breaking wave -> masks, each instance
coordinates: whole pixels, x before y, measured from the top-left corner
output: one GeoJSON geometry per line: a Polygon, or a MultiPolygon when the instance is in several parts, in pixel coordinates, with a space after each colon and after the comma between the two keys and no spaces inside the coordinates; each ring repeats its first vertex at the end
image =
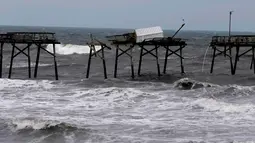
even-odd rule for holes
{"type": "MultiPolygon", "coordinates": [[[[240,99],[236,96],[233,98],[226,98],[226,100],[219,98],[207,98],[209,94],[215,96],[219,95],[225,98],[231,94],[235,95],[243,95],[247,92],[247,95],[253,96],[255,92],[254,87],[250,86],[226,85],[222,86],[204,82],[200,82],[189,78],[185,78],[176,81],[174,84],[165,84],[161,83],[155,87],[155,83],[140,85],[134,88],[130,87],[120,88],[122,87],[89,88],[79,87],[66,85],[59,90],[51,87],[55,85],[48,81],[39,81],[37,84],[36,81],[2,80],[4,89],[10,86],[9,91],[17,87],[23,89],[18,91],[19,93],[26,94],[21,96],[14,96],[10,99],[10,95],[3,97],[2,109],[0,114],[4,121],[8,122],[7,128],[25,137],[30,136],[39,140],[48,140],[52,139],[56,142],[56,140],[67,140],[68,137],[76,143],[76,139],[90,139],[94,142],[105,142],[115,140],[122,142],[125,140],[133,140],[137,137],[146,140],[144,136],[150,136],[149,140],[154,139],[161,135],[167,137],[171,134],[175,136],[181,135],[179,133],[185,131],[186,135],[191,130],[199,134],[201,128],[208,125],[208,122],[218,130],[227,126],[234,126],[242,124],[244,127],[252,125],[254,122],[255,108],[254,104],[245,102],[232,102],[227,99],[240,99]],[[186,86],[182,83],[191,84],[189,90],[183,90],[186,86]],[[40,87],[48,87],[46,93],[44,88],[38,91],[38,83],[40,87]],[[27,93],[27,89],[34,88],[27,93]],[[118,139],[112,139],[113,136],[118,139]],[[129,135],[129,139],[125,137],[129,135]],[[159,88],[161,90],[154,90],[159,88]],[[158,128],[157,131],[154,127],[158,128]]],[[[193,138],[188,137],[187,141],[193,140],[193,138]]]]}
{"type": "Polygon", "coordinates": [[[13,131],[25,130],[29,129],[36,130],[75,130],[78,128],[73,125],[61,122],[53,121],[34,120],[30,119],[26,119],[24,120],[16,120],[12,121],[9,125],[13,131]]]}
{"type": "Polygon", "coordinates": [[[178,90],[189,90],[190,94],[192,92],[196,92],[198,91],[204,94],[196,94],[205,97],[212,97],[214,98],[231,96],[233,97],[237,97],[250,96],[255,95],[255,86],[244,86],[232,84],[230,85],[225,85],[223,86],[211,83],[197,81],[192,79],[186,78],[182,78],[184,79],[176,80],[178,81],[174,82],[173,87],[174,88],[178,90]]]}
{"type": "Polygon", "coordinates": [[[213,87],[218,86],[210,83],[202,82],[201,82],[187,78],[183,78],[179,80],[178,79],[175,83],[174,81],[174,87],[182,90],[187,90],[200,88],[209,87],[213,87]]]}
{"type": "Polygon", "coordinates": [[[1,84],[0,85],[0,89],[2,90],[15,89],[13,88],[18,89],[33,88],[37,88],[37,89],[41,88],[46,89],[50,89],[56,86],[53,83],[53,81],[45,80],[27,80],[11,79],[6,79],[2,78],[4,79],[0,79],[1,84]]]}
{"type": "MultiPolygon", "coordinates": [[[[65,44],[57,44],[56,47],[56,53],[62,55],[80,54],[88,54],[90,51],[90,47],[87,45],[81,45],[65,44]]],[[[51,45],[48,45],[46,49],[51,52],[53,52],[53,45],[49,44],[51,45]]],[[[96,51],[100,50],[101,48],[101,46],[97,45],[99,46],[95,46],[96,51]]]]}

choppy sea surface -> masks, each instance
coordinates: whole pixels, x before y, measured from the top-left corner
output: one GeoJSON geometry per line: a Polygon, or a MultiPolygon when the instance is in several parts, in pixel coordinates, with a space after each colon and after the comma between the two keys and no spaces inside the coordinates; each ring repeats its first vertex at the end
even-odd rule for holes
{"type": "MultiPolygon", "coordinates": [[[[130,31],[129,29],[98,29],[76,28],[20,27],[0,26],[0,33],[11,31],[46,31],[55,32],[58,39],[62,44],[56,46],[60,80],[54,81],[54,75],[53,58],[45,52],[41,54],[38,75],[37,79],[28,79],[27,66],[27,60],[25,56],[19,56],[15,59],[12,79],[7,79],[10,61],[11,48],[8,44],[4,48],[4,76],[0,81],[0,143],[7,143],[173,143],[214,143],[218,142],[229,143],[255,142],[255,77],[253,71],[249,69],[251,60],[251,52],[239,59],[236,75],[231,75],[229,60],[221,56],[216,59],[213,75],[209,73],[212,54],[212,49],[207,49],[212,36],[227,34],[223,32],[197,31],[183,31],[176,36],[186,39],[188,46],[183,50],[185,58],[184,62],[185,74],[180,74],[180,59],[176,56],[169,57],[168,62],[167,74],[157,78],[156,61],[151,55],[144,56],[142,67],[142,76],[131,80],[130,62],[129,58],[124,56],[119,59],[118,78],[114,79],[113,74],[115,55],[115,50],[106,50],[106,58],[108,79],[104,80],[102,63],[99,58],[92,58],[92,64],[90,78],[85,78],[89,49],[86,44],[89,32],[103,41],[105,36],[113,34],[119,34],[130,31]],[[182,83],[187,83],[192,86],[187,87],[182,83]]],[[[163,69],[165,49],[159,49],[161,70],[163,69]]],[[[135,72],[137,72],[139,49],[135,48],[135,72]]],[[[35,63],[36,48],[32,48],[31,51],[33,68],[35,63]]],[[[165,31],[166,35],[171,36],[175,31],[165,31]]],[[[52,46],[48,45],[47,50],[52,51],[52,46]]]]}

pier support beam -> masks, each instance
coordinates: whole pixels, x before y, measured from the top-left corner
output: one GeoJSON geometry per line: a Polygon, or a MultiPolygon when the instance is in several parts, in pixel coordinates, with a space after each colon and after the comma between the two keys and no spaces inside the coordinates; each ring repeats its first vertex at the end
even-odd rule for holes
{"type": "MultiPolygon", "coordinates": [[[[236,74],[237,66],[237,64],[241,57],[248,53],[248,52],[252,51],[252,58],[250,66],[250,68],[251,70],[253,65],[254,67],[254,60],[255,58],[254,53],[255,47],[249,48],[245,51],[241,53],[240,52],[240,45],[238,44],[234,45],[228,44],[229,45],[224,45],[224,50],[224,51],[219,50],[216,46],[217,45],[211,45],[211,46],[213,50],[213,54],[211,66],[211,70],[210,73],[214,72],[213,71],[215,58],[220,55],[224,54],[224,58],[226,53],[226,57],[229,57],[230,64],[231,74],[234,75],[236,74]],[[235,55],[232,55],[232,50],[235,46],[236,51],[235,55]],[[229,51],[228,55],[227,52],[227,51],[229,51]],[[226,47],[228,48],[225,49],[225,47],[226,47]]],[[[255,69],[254,72],[255,74],[255,69]]]]}
{"type": "Polygon", "coordinates": [[[216,47],[215,46],[211,47],[213,48],[213,56],[212,60],[210,73],[213,73],[214,65],[215,58],[216,54],[216,47]]]}
{"type": "Polygon", "coordinates": [[[255,73],[255,62],[254,64],[255,56],[255,46],[253,46],[252,49],[252,59],[253,65],[254,75],[255,73]]]}
{"type": "Polygon", "coordinates": [[[166,50],[165,57],[164,66],[163,73],[166,74],[167,63],[168,61],[169,50],[169,46],[164,46],[166,50]]]}
{"type": "Polygon", "coordinates": [[[89,78],[90,68],[91,61],[92,55],[92,48],[90,46],[90,52],[88,62],[87,69],[86,78],[89,78]]]}
{"type": "Polygon", "coordinates": [[[53,53],[49,52],[47,49],[43,48],[41,44],[37,44],[37,52],[36,61],[34,74],[34,78],[37,78],[38,68],[39,67],[40,55],[41,50],[45,51],[46,52],[52,56],[54,61],[55,77],[56,80],[60,79],[58,77],[58,71],[57,67],[56,54],[55,44],[53,44],[53,53]]]}
{"type": "Polygon", "coordinates": [[[156,50],[155,48],[156,52],[156,59],[157,65],[158,77],[162,76],[161,75],[160,71],[160,67],[158,55],[158,50],[159,46],[156,45],[156,50]]]}
{"type": "Polygon", "coordinates": [[[182,49],[186,46],[180,46],[180,57],[181,69],[181,73],[184,74],[184,72],[183,59],[184,59],[182,53],[182,49]]]}
{"type": "Polygon", "coordinates": [[[141,71],[141,67],[143,54],[143,48],[141,48],[140,51],[139,61],[138,70],[138,76],[141,76],[141,73],[140,75],[141,71]]]}
{"type": "Polygon", "coordinates": [[[224,57],[226,57],[226,56],[227,52],[226,54],[227,50],[227,46],[225,44],[224,49],[224,57]]]}
{"type": "Polygon", "coordinates": [[[9,69],[9,73],[8,78],[11,78],[12,71],[13,59],[14,54],[15,50],[15,46],[14,45],[16,44],[12,44],[12,51],[10,64],[9,69]]]}
{"type": "Polygon", "coordinates": [[[0,49],[1,47],[0,52],[0,78],[2,78],[3,66],[3,48],[4,44],[2,41],[1,45],[0,49]]]}
{"type": "Polygon", "coordinates": [[[41,49],[41,44],[38,44],[37,47],[37,53],[35,67],[34,74],[34,78],[37,78],[38,67],[39,65],[40,51],[41,49]]]}
{"type": "MultiPolygon", "coordinates": [[[[102,50],[102,60],[103,64],[104,74],[105,79],[107,79],[107,74],[106,65],[104,51],[104,47],[102,50]]],[[[103,47],[103,46],[102,45],[102,47],[103,47]]]]}
{"type": "MultiPolygon", "coordinates": [[[[252,68],[254,61],[254,57],[252,56],[251,64],[250,65],[250,69],[253,69],[253,66],[252,68]]],[[[253,53],[252,54],[253,56],[253,53]]]]}
{"type": "Polygon", "coordinates": [[[234,67],[232,71],[232,75],[235,75],[237,66],[237,62],[239,61],[239,51],[240,47],[238,46],[236,46],[236,54],[235,58],[234,67]]]}
{"type": "Polygon", "coordinates": [[[254,73],[255,73],[255,69],[254,66],[255,68],[255,62],[254,64],[255,56],[254,58],[255,54],[255,46],[252,46],[252,58],[251,62],[250,69],[254,68],[254,73]],[[252,67],[253,65],[254,67],[252,67]]]}
{"type": "Polygon", "coordinates": [[[2,76],[3,56],[3,48],[4,44],[10,44],[12,47],[10,65],[8,78],[11,78],[12,74],[13,63],[16,56],[20,55],[21,54],[25,55],[27,57],[28,77],[31,78],[31,63],[30,50],[32,45],[35,45],[37,49],[37,52],[34,76],[36,79],[38,70],[40,55],[40,51],[41,49],[45,51],[54,57],[55,73],[56,80],[58,80],[58,75],[56,57],[55,48],[55,44],[60,44],[60,43],[55,37],[55,33],[49,32],[8,32],[4,34],[0,34],[0,42],[1,46],[0,53],[0,79],[2,76]],[[50,45],[48,44],[53,44],[53,53],[49,52],[46,48],[46,46],[42,47],[42,45],[50,45]],[[22,45],[22,48],[17,46],[22,45]]]}
{"type": "Polygon", "coordinates": [[[115,59],[115,63],[114,74],[114,78],[117,78],[117,74],[118,62],[118,57],[119,53],[118,55],[119,51],[119,47],[118,44],[116,48],[115,59]]]}
{"type": "MultiPolygon", "coordinates": [[[[213,55],[212,59],[212,63],[213,63],[216,56],[223,54],[224,54],[224,57],[229,57],[231,69],[231,73],[232,75],[236,74],[237,66],[239,60],[240,62],[240,58],[249,52],[252,52],[252,56],[250,65],[250,69],[254,68],[254,75],[255,73],[255,58],[254,54],[255,50],[255,35],[230,35],[228,36],[213,36],[210,44],[213,49],[214,49],[214,53],[217,51],[219,53],[213,55]],[[234,51],[235,51],[235,54],[231,53],[234,51]],[[223,47],[225,49],[222,51],[223,47]],[[242,47],[242,50],[239,49],[242,47]],[[234,49],[236,50],[232,50],[233,49],[234,49]]],[[[213,64],[212,65],[211,69],[213,69],[213,64]]]]}
{"type": "Polygon", "coordinates": [[[28,73],[30,79],[31,77],[31,63],[30,50],[30,46],[31,46],[30,44],[27,48],[28,60],[28,73]]]}
{"type": "Polygon", "coordinates": [[[133,51],[134,45],[131,45],[130,48],[131,48],[130,53],[130,60],[131,64],[130,62],[131,70],[131,76],[133,80],[135,78],[134,69],[133,55],[133,51]]]}
{"type": "Polygon", "coordinates": [[[55,79],[58,80],[58,71],[56,57],[56,51],[55,44],[53,44],[53,56],[54,60],[55,72],[55,79]]]}
{"type": "Polygon", "coordinates": [[[158,75],[160,77],[161,75],[159,57],[159,47],[164,47],[166,50],[164,68],[163,73],[166,73],[167,59],[170,56],[174,54],[181,58],[181,70],[183,74],[184,72],[183,59],[184,59],[182,53],[182,49],[187,45],[185,41],[180,38],[174,38],[174,37],[185,24],[183,24],[181,28],[171,37],[163,37],[153,36],[150,38],[141,37],[141,39],[137,39],[137,33],[127,33],[120,35],[107,36],[108,40],[109,41],[114,45],[115,45],[117,49],[116,50],[115,65],[114,76],[116,79],[117,75],[117,68],[118,60],[121,55],[125,54],[130,57],[131,61],[131,66],[132,78],[134,78],[133,65],[133,59],[132,52],[129,55],[129,52],[127,51],[132,51],[133,49],[134,46],[139,46],[140,48],[140,53],[138,69],[138,76],[141,76],[141,71],[143,59],[143,56],[149,54],[156,58],[156,63],[158,75]],[[180,47],[176,50],[173,50],[169,47],[180,47]],[[127,46],[125,50],[119,47],[120,46],[127,46]],[[132,45],[129,47],[126,45],[132,45]],[[180,54],[176,53],[180,51],[180,54]]]}
{"type": "Polygon", "coordinates": [[[233,73],[233,68],[234,70],[233,63],[232,58],[233,60],[232,53],[232,48],[234,47],[230,46],[229,47],[229,57],[230,63],[231,73],[233,73]]]}

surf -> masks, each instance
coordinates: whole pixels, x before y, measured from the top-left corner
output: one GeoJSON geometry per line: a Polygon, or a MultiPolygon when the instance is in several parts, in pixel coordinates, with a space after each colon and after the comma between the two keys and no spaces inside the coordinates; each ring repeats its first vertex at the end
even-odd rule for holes
{"type": "MultiPolygon", "coordinates": [[[[89,54],[90,50],[90,47],[87,45],[81,45],[65,44],[57,44],[56,47],[56,53],[60,55],[65,55],[80,54],[89,54]]],[[[50,44],[46,46],[46,48],[49,52],[53,53],[53,46],[54,45],[50,44]]],[[[98,45],[96,46],[95,47],[96,51],[100,50],[102,46],[98,45]]]]}

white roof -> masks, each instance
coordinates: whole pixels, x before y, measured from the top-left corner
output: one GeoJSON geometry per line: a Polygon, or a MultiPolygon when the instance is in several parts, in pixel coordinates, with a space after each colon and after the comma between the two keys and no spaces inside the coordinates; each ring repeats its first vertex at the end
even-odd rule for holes
{"type": "Polygon", "coordinates": [[[156,26],[156,27],[143,28],[137,29],[135,31],[136,35],[139,36],[149,35],[154,34],[163,33],[163,31],[161,27],[160,26],[156,26]]]}

